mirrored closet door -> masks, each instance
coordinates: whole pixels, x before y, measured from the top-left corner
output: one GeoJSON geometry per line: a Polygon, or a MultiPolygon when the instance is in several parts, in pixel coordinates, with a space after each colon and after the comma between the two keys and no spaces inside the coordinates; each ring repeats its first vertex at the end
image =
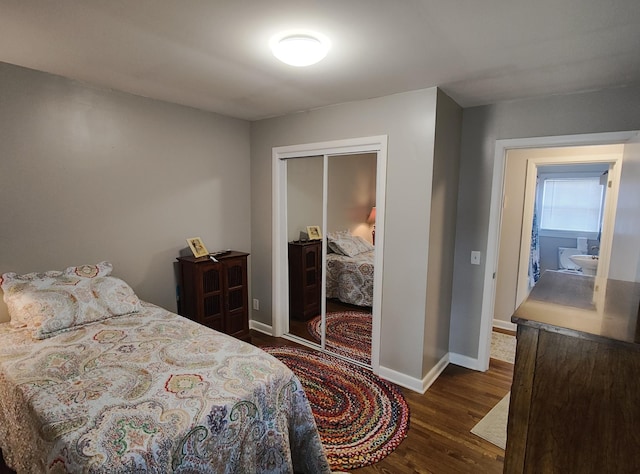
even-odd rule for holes
{"type": "Polygon", "coordinates": [[[322,314],[322,240],[308,240],[307,226],[323,226],[324,156],[291,159],[287,159],[287,219],[289,306],[289,334],[315,344],[321,344],[321,338],[314,338],[308,330],[309,322],[322,314]]]}
{"type": "Polygon", "coordinates": [[[287,160],[287,221],[289,288],[289,335],[364,365],[371,365],[372,312],[374,288],[375,212],[377,155],[373,153],[362,154],[332,155],[291,159],[287,160]],[[312,239],[308,232],[308,226],[319,226],[322,235],[320,240],[312,239]]]}

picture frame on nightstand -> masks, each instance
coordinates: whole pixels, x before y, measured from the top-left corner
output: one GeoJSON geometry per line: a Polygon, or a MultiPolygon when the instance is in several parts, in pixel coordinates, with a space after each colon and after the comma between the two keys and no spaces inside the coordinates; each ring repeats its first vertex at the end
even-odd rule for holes
{"type": "Polygon", "coordinates": [[[321,230],[319,226],[307,226],[307,232],[309,241],[310,240],[321,240],[322,238],[322,234],[321,230]]]}
{"type": "Polygon", "coordinates": [[[209,253],[205,246],[200,237],[190,238],[186,239],[189,246],[195,258],[197,258],[209,255],[209,253]]]}

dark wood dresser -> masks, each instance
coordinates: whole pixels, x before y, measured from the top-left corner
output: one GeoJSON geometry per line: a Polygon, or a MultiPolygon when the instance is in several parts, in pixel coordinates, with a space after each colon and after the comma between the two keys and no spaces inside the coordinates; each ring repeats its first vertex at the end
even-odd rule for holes
{"type": "Polygon", "coordinates": [[[288,249],[289,273],[289,307],[290,317],[300,320],[305,321],[320,314],[321,308],[322,266],[322,240],[301,242],[295,241],[289,242],[288,249]]]}
{"type": "Polygon", "coordinates": [[[232,251],[227,254],[215,258],[219,261],[214,263],[209,257],[179,257],[179,295],[180,299],[179,314],[211,328],[243,340],[250,342],[247,273],[247,253],[232,251]]]}
{"type": "Polygon", "coordinates": [[[509,412],[507,444],[504,473],[599,473],[640,473],[640,330],[638,324],[640,283],[611,280],[596,282],[594,277],[548,271],[544,273],[526,301],[517,309],[511,320],[517,324],[517,345],[509,412]]]}

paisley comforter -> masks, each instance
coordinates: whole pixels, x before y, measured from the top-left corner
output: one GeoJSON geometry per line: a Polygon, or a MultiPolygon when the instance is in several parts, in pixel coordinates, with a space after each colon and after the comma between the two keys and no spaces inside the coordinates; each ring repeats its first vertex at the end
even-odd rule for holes
{"type": "Polygon", "coordinates": [[[330,472],[307,399],[296,376],[276,359],[255,347],[197,324],[153,305],[143,303],[143,312],[99,321],[44,340],[33,339],[29,331],[0,324],[0,445],[7,464],[19,472],[166,473],[170,472],[233,473],[330,472]]]}
{"type": "Polygon", "coordinates": [[[335,253],[327,253],[327,259],[326,286],[327,298],[336,298],[345,303],[361,306],[372,306],[373,302],[374,270],[374,251],[366,251],[352,257],[335,253]]]}

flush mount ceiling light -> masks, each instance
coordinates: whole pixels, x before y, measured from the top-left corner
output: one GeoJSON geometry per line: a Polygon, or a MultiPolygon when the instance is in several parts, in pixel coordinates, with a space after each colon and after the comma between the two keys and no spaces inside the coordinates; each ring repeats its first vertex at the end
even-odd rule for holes
{"type": "Polygon", "coordinates": [[[272,50],[275,57],[287,64],[298,67],[308,66],[317,63],[325,57],[331,46],[329,39],[323,35],[314,32],[304,31],[289,32],[276,35],[271,39],[270,44],[272,50]]]}

